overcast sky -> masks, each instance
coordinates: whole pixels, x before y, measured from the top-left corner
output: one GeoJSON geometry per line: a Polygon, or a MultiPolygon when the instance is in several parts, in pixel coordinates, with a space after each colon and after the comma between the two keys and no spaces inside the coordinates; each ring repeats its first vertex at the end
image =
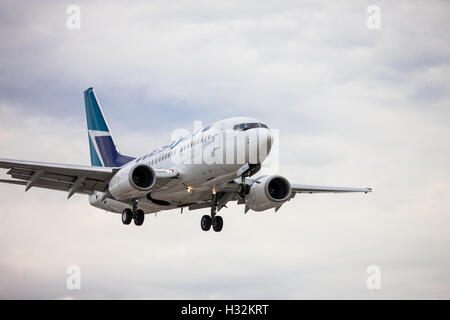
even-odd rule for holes
{"type": "Polygon", "coordinates": [[[200,231],[200,218],[208,210],[187,212],[171,211],[148,217],[143,227],[123,226],[119,215],[109,214],[89,206],[86,196],[77,195],[67,202],[65,193],[34,189],[24,194],[23,187],[0,184],[0,298],[77,299],[102,298],[192,298],[299,299],[310,298],[341,299],[450,298],[449,135],[450,99],[450,4],[446,1],[274,1],[114,1],[0,1],[0,157],[77,164],[90,164],[82,90],[94,86],[122,153],[139,156],[169,142],[172,131],[180,127],[192,130],[195,119],[207,123],[231,116],[245,115],[258,118],[280,132],[279,172],[293,183],[370,187],[376,192],[368,195],[299,195],[277,212],[243,214],[243,206],[231,205],[222,214],[225,226],[221,233],[200,231]],[[81,266],[81,290],[69,291],[66,286],[66,268],[71,265],[81,266]],[[81,30],[68,30],[66,8],[72,3],[81,7],[81,30]],[[368,290],[366,268],[372,264],[381,267],[381,290],[368,290]],[[381,8],[381,29],[368,30],[366,8],[373,3],[381,8]]]}

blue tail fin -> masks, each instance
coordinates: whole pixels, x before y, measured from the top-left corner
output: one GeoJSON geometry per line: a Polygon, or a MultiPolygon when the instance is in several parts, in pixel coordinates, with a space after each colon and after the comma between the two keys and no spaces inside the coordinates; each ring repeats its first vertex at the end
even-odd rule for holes
{"type": "Polygon", "coordinates": [[[135,158],[122,155],[118,152],[101,108],[92,87],[84,91],[84,96],[89,139],[91,162],[91,166],[116,167],[120,167],[133,160],[135,158]]]}

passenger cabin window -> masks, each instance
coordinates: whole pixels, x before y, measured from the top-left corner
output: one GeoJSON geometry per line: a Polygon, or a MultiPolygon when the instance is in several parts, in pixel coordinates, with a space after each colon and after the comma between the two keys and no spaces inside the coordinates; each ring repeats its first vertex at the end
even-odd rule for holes
{"type": "Polygon", "coordinates": [[[202,132],[204,132],[210,129],[212,125],[209,125],[203,129],[202,132]]]}
{"type": "Polygon", "coordinates": [[[268,126],[262,123],[243,123],[234,126],[233,129],[237,131],[244,131],[255,128],[264,128],[268,129],[268,126]]]}

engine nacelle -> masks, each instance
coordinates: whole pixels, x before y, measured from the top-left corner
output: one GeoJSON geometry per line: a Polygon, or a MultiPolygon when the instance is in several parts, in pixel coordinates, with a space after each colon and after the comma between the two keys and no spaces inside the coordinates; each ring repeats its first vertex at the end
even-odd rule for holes
{"type": "Polygon", "coordinates": [[[156,182],[156,175],[154,171],[150,166],[143,164],[137,164],[133,166],[128,166],[121,169],[114,175],[109,184],[109,192],[116,200],[126,200],[143,197],[153,188],[156,182]]]}
{"type": "Polygon", "coordinates": [[[248,194],[246,196],[246,204],[249,209],[256,211],[262,211],[280,206],[291,198],[292,191],[291,190],[291,186],[288,180],[283,177],[277,175],[273,175],[264,177],[257,182],[253,183],[248,194]]]}

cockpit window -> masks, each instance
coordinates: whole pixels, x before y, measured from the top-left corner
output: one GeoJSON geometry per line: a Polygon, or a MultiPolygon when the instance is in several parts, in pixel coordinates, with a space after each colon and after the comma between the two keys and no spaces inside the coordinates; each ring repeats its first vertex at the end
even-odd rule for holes
{"type": "Polygon", "coordinates": [[[233,129],[237,131],[245,131],[249,129],[258,128],[264,128],[268,129],[268,126],[264,124],[260,123],[243,123],[234,126],[233,129]]]}

